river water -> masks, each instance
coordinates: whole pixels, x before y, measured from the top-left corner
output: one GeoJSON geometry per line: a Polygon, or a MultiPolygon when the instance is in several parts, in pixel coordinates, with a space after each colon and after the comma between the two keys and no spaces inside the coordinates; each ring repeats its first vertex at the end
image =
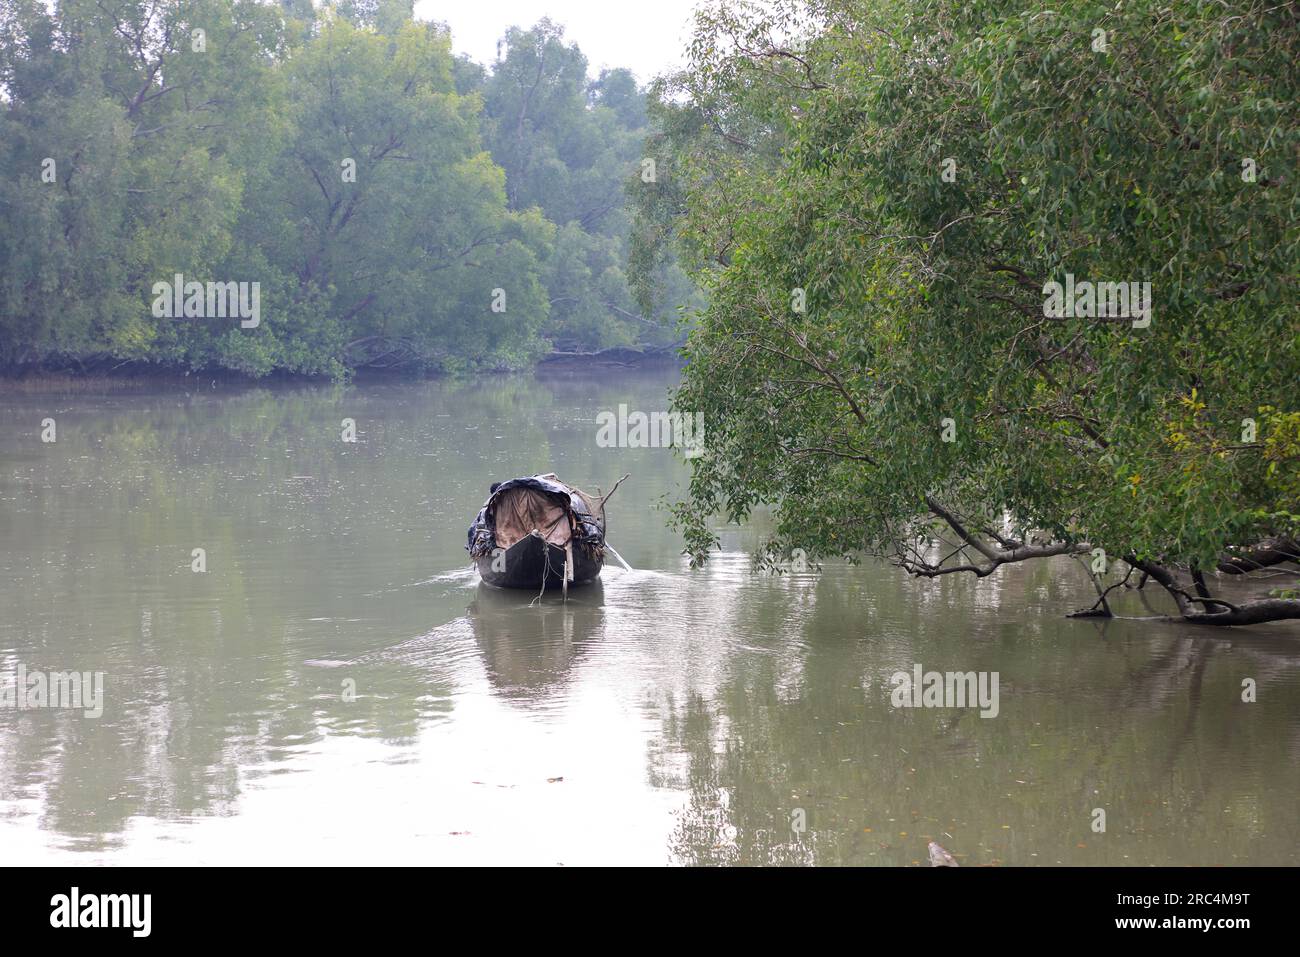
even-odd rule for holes
{"type": "Polygon", "coordinates": [[[1293,864],[1300,844],[1300,635],[1291,625],[1227,632],[1154,622],[1066,620],[1064,613],[1092,602],[1091,585],[1069,560],[1006,569],[987,580],[914,581],[884,563],[840,564],[777,576],[754,574],[749,559],[763,525],[723,529],[724,551],[702,570],[689,570],[660,504],[679,493],[688,469],[671,449],[598,447],[596,415],[610,409],[662,411],[674,373],[593,371],[567,377],[366,385],[0,397],[0,684],[34,672],[103,672],[102,715],[70,708],[0,706],[0,859],[7,863],[919,864],[935,839],[966,865],[1293,864]],[[493,591],[480,584],[464,553],[465,530],[493,480],[550,470],[590,490],[632,473],[609,504],[610,540],[636,571],[607,566],[602,585],[561,596],[493,591]],[[998,673],[997,716],[972,708],[894,708],[891,675],[922,669],[998,673]],[[342,419],[356,421],[357,442],[342,442],[342,419]],[[40,441],[44,418],[56,420],[55,442],[40,441]],[[1244,679],[1254,679],[1258,701],[1242,702],[1244,679]]]}

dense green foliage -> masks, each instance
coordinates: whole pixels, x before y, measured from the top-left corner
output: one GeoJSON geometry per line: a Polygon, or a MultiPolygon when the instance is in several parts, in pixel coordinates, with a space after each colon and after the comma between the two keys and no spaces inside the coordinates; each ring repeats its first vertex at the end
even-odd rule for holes
{"type": "Polygon", "coordinates": [[[638,170],[649,130],[645,100],[631,72],[607,69],[594,83],[587,80],[587,62],[576,46],[564,44],[560,29],[545,19],[529,32],[511,28],[503,39],[504,54],[482,86],[486,139],[493,157],[506,171],[508,200],[511,210],[539,208],[548,221],[559,225],[546,274],[550,308],[549,331],[559,346],[587,348],[673,340],[679,311],[700,303],[688,278],[671,257],[654,270],[650,284],[658,298],[641,309],[631,294],[625,272],[631,223],[625,193],[638,170]]]}
{"type": "MultiPolygon", "coordinates": [[[[355,0],[317,11],[308,0],[271,4],[242,0],[61,0],[50,11],[41,0],[0,0],[0,366],[142,363],[265,374],[274,370],[339,376],[360,365],[441,369],[522,366],[554,344],[569,349],[672,340],[676,317],[669,308],[638,310],[624,276],[629,227],[623,196],[647,132],[644,96],[630,73],[619,69],[589,81],[584,56],[550,23],[508,32],[506,55],[489,69],[453,56],[445,27],[412,21],[410,0],[355,0]],[[229,318],[156,316],[153,286],[178,274],[188,282],[257,282],[261,322],[251,328],[229,318]]],[[[669,302],[694,294],[681,270],[667,261],[656,276],[669,302]]]]}
{"type": "Polygon", "coordinates": [[[711,516],[740,519],[761,502],[775,507],[778,523],[769,556],[885,554],[917,575],[991,571],[1009,560],[1103,549],[1110,561],[1127,559],[1171,590],[1185,617],[1227,623],[1300,616],[1300,602],[1283,599],[1237,607],[1209,597],[1204,571],[1239,572],[1249,555],[1268,565],[1295,551],[1300,517],[1300,326],[1297,295],[1300,20],[1294,2],[1075,3],[1062,7],[1032,0],[809,0],[756,7],[728,2],[699,16],[688,68],[658,90],[662,186],[640,193],[644,259],[675,237],[710,299],[687,348],[690,362],[678,406],[704,415],[710,455],[695,461],[690,496],[677,511],[697,560],[716,542],[711,516]],[[1065,283],[1067,272],[1080,281],[1151,283],[1151,317],[1046,315],[1050,282],[1065,283]]]}

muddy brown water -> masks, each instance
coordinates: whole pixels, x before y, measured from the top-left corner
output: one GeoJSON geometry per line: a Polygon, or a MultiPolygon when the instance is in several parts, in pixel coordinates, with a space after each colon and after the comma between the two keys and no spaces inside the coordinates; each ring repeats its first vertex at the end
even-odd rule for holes
{"type": "Polygon", "coordinates": [[[1226,632],[1147,622],[1066,620],[1064,613],[1093,601],[1085,575],[1068,560],[1007,569],[988,580],[913,581],[884,563],[839,564],[778,576],[754,575],[748,557],[763,525],[723,530],[724,551],[702,570],[689,570],[657,501],[680,492],[687,466],[668,448],[600,448],[595,417],[606,409],[663,410],[672,370],[614,375],[607,370],[541,379],[525,376],[484,381],[0,397],[0,684],[24,673],[103,673],[102,715],[69,708],[0,707],[0,851],[7,863],[714,863],[925,864],[935,839],[965,864],[1293,864],[1300,841],[1300,632],[1290,625],[1226,632]],[[465,530],[492,481],[549,469],[587,488],[633,473],[609,505],[610,539],[636,571],[607,566],[601,586],[543,599],[482,588],[464,555],[465,530]],[[923,670],[998,673],[998,715],[985,719],[978,708],[894,708],[892,675],[923,670]],[[341,442],[342,419],[356,420],[358,442],[341,442]],[[57,420],[57,442],[40,442],[45,417],[57,420]],[[1255,703],[1241,701],[1245,678],[1258,685],[1255,703]],[[195,549],[203,548],[207,571],[192,571],[195,549]]]}

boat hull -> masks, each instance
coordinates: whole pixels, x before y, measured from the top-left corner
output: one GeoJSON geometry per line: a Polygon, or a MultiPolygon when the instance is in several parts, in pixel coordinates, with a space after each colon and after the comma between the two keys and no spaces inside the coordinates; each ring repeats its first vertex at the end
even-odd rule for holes
{"type": "MultiPolygon", "coordinates": [[[[517,542],[502,553],[488,553],[475,560],[483,582],[496,587],[540,590],[544,587],[562,589],[564,584],[565,549],[531,534],[517,542]]],[[[574,548],[574,576],[568,587],[585,585],[597,581],[604,562],[589,558],[578,548],[574,548]]]]}

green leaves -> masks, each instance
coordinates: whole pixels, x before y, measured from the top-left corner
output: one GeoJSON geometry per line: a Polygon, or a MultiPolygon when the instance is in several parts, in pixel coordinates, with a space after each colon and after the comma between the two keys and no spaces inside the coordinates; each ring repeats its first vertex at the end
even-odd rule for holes
{"type": "Polygon", "coordinates": [[[1240,442],[1240,420],[1267,403],[1293,414],[1300,371],[1295,274],[1299,197],[1294,177],[1241,177],[1243,157],[1277,173],[1300,146],[1296,37],[1281,8],[1255,3],[1233,11],[1184,3],[1158,10],[1086,4],[1063,18],[1032,2],[900,4],[835,0],[816,4],[820,26],[804,47],[817,90],[762,43],[738,50],[726,37],[794,30],[796,6],[768,16],[733,8],[701,18],[694,61],[653,109],[664,113],[680,210],[673,225],[711,299],[693,336],[681,409],[703,412],[713,434],[725,436],[719,460],[696,464],[690,498],[677,513],[695,552],[709,546],[708,514],[743,515],[758,501],[776,506],[778,547],[801,546],[812,555],[895,550],[914,533],[924,495],[933,492],[972,516],[1010,515],[1020,529],[1066,530],[1115,554],[1137,553],[1210,567],[1225,545],[1268,538],[1300,504],[1300,451],[1264,438],[1285,428],[1260,420],[1260,442],[1240,442]],[[1066,275],[1088,282],[1151,282],[1151,323],[1136,328],[1128,316],[1045,318],[1043,283],[1066,275]],[[764,416],[749,398],[765,382],[779,417],[764,416]],[[795,285],[809,290],[807,315],[791,315],[788,296],[795,285]],[[955,423],[955,441],[943,441],[939,420],[955,423]],[[861,42],[871,32],[913,43],[861,42]],[[1107,50],[1094,50],[1094,27],[1106,31],[1107,50]],[[956,179],[941,176],[944,157],[955,159],[956,179]],[[1182,401],[1196,391],[1194,415],[1182,401]]]}
{"type": "Polygon", "coordinates": [[[580,347],[672,339],[676,305],[699,300],[672,255],[660,255],[643,277],[651,302],[640,316],[624,273],[630,230],[623,191],[648,131],[643,95],[629,72],[614,69],[589,82],[584,56],[549,22],[507,34],[507,56],[490,71],[454,57],[445,27],[412,21],[410,0],[357,0],[317,12],[303,1],[270,6],[253,0],[171,0],[147,6],[68,0],[49,12],[40,4],[0,0],[0,331],[0,364],[124,359],[264,375],[273,370],[340,376],[378,356],[415,368],[515,367],[527,364],[561,336],[580,347]],[[256,330],[232,329],[222,320],[154,318],[150,309],[152,285],[180,273],[197,280],[258,282],[264,319],[256,330]],[[40,180],[46,159],[55,165],[58,180],[40,180]],[[191,31],[205,31],[200,50],[191,31]]]}

